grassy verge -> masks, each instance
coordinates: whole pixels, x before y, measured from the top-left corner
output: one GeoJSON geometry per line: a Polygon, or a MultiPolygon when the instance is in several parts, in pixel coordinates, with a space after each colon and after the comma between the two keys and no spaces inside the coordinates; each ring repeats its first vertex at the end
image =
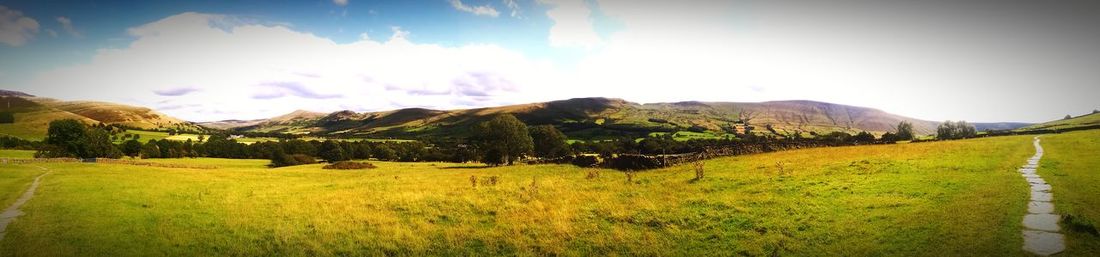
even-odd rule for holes
{"type": "Polygon", "coordinates": [[[1014,169],[1033,153],[1029,137],[1000,137],[996,138],[913,144],[811,149],[709,160],[704,180],[692,181],[695,172],[684,166],[639,173],[628,184],[624,173],[559,165],[536,165],[493,168],[439,163],[375,163],[379,168],[362,171],[323,171],[320,164],[267,170],[255,162],[211,159],[184,160],[225,166],[216,170],[171,169],[101,164],[50,164],[55,173],[43,182],[38,195],[24,207],[27,214],[9,226],[10,233],[0,244],[0,255],[129,256],[133,255],[270,256],[419,255],[683,255],[908,256],[1021,256],[1020,220],[1026,209],[1027,186],[1014,169]]]}
{"type": "Polygon", "coordinates": [[[35,177],[43,173],[39,169],[27,166],[4,165],[0,165],[0,211],[7,208],[28,188],[33,181],[35,177]]]}
{"type": "Polygon", "coordinates": [[[1038,173],[1052,185],[1055,198],[1056,211],[1061,214],[1074,216],[1075,224],[1069,224],[1063,223],[1063,230],[1067,230],[1067,251],[1065,256],[1096,256],[1100,251],[1100,236],[1088,232],[1083,228],[1090,226],[1100,229],[1100,159],[1097,155],[1100,151],[1100,130],[1090,130],[1051,135],[1045,135],[1041,137],[1045,152],[1038,173]]]}

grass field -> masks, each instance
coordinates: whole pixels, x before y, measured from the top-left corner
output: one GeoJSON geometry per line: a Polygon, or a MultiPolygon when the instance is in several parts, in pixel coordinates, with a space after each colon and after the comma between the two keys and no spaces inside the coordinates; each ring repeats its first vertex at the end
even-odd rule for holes
{"type": "MultiPolygon", "coordinates": [[[[1045,152],[1038,173],[1053,186],[1055,201],[1057,212],[1074,216],[1078,223],[1090,224],[1094,227],[1100,227],[1100,159],[1097,154],[1100,153],[1100,130],[1088,130],[1052,135],[1045,135],[1041,137],[1045,152]]],[[[1100,235],[1092,234],[1071,228],[1068,234],[1067,245],[1069,256],[1096,256],[1100,251],[1100,235]]],[[[1063,229],[1068,227],[1063,223],[1063,229]]]]}
{"type": "Polygon", "coordinates": [[[0,211],[11,205],[25,190],[33,181],[35,177],[45,172],[34,167],[7,165],[0,165],[0,211]]]}
{"type": "Polygon", "coordinates": [[[0,158],[33,158],[35,151],[31,150],[16,150],[0,149],[0,158]]]}
{"type": "MultiPolygon", "coordinates": [[[[36,197],[23,207],[26,214],[11,224],[7,238],[0,242],[0,255],[125,256],[141,255],[244,256],[446,255],[662,255],[929,256],[1023,256],[1020,220],[1026,211],[1027,185],[1015,170],[1033,153],[1029,135],[929,143],[811,149],[707,160],[705,180],[693,181],[690,167],[677,167],[638,173],[631,184],[621,172],[556,165],[530,165],[490,168],[468,165],[432,163],[377,163],[378,169],[359,171],[329,171],[313,165],[266,170],[263,160],[182,159],[165,161],[221,166],[213,171],[96,164],[42,164],[55,172],[44,179],[36,197]],[[482,184],[493,175],[499,178],[497,186],[482,184]],[[470,176],[478,176],[479,186],[471,187],[470,176]],[[597,179],[585,179],[590,172],[599,172],[597,179]]],[[[1059,137],[1073,134],[1050,136],[1045,167],[1056,165],[1059,137]]],[[[1100,197],[1081,194],[1080,210],[1100,197]]],[[[1060,201],[1071,201],[1078,192],[1055,192],[1060,201]]],[[[8,166],[3,169],[37,173],[29,166],[8,166]]],[[[1073,189],[1052,178],[1055,190],[1073,189]]],[[[1071,247],[1084,244],[1071,233],[1071,247]]]]}

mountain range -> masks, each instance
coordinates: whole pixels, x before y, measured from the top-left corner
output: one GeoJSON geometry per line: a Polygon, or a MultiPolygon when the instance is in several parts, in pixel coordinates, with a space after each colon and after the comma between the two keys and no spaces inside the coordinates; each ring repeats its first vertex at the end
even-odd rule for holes
{"type": "MultiPolygon", "coordinates": [[[[43,138],[48,122],[57,119],[72,118],[91,124],[118,124],[141,129],[224,130],[235,132],[281,133],[324,136],[413,139],[426,137],[454,138],[467,136],[473,125],[496,114],[511,114],[530,125],[553,125],[575,139],[598,139],[628,136],[639,137],[658,132],[687,132],[715,136],[748,133],[780,135],[827,133],[837,131],[851,133],[866,131],[878,134],[895,131],[898,123],[904,121],[912,123],[916,134],[933,134],[939,122],[910,118],[871,108],[802,100],[749,103],[725,102],[686,102],[641,104],[613,98],[581,98],[537,103],[459,110],[436,110],[420,108],[409,108],[389,111],[360,113],[349,111],[325,113],[300,110],[273,118],[254,120],[231,120],[193,123],[174,118],[147,108],[104,102],[82,101],[66,101],[34,96],[20,92],[0,90],[1,112],[14,114],[14,123],[0,124],[0,133],[32,139],[43,138]]],[[[1025,123],[975,123],[978,130],[993,129],[1006,130],[1032,125],[1025,123]]]]}

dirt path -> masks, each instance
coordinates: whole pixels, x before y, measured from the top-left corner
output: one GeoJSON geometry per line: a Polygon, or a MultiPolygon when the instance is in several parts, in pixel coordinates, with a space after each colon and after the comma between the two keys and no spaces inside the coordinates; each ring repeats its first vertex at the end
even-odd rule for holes
{"type": "Polygon", "coordinates": [[[33,197],[35,191],[39,184],[41,178],[51,172],[47,169],[42,167],[37,167],[47,172],[36,177],[30,187],[9,207],[0,214],[0,240],[3,240],[6,234],[6,227],[17,217],[23,214],[19,209],[19,208],[33,197]]]}
{"type": "Polygon", "coordinates": [[[1036,149],[1036,154],[1028,160],[1026,165],[1022,166],[1019,171],[1028,182],[1031,188],[1031,195],[1028,207],[1028,213],[1023,220],[1024,229],[1022,233],[1024,238],[1024,250],[1042,256],[1048,256],[1065,251],[1064,235],[1059,233],[1060,229],[1058,223],[1061,217],[1054,212],[1052,187],[1043,180],[1036,172],[1040,160],[1043,154],[1043,150],[1039,137],[1035,137],[1033,144],[1036,149]]]}

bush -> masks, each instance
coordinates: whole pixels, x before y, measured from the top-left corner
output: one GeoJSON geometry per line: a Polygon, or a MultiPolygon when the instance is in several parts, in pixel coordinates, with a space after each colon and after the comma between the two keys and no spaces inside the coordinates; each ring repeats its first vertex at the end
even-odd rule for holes
{"type": "Polygon", "coordinates": [[[317,162],[315,158],[311,156],[303,154],[294,154],[290,156],[300,165],[311,164],[313,164],[317,162]]]}
{"type": "Polygon", "coordinates": [[[599,165],[599,159],[595,156],[591,156],[581,155],[574,158],[573,157],[572,163],[573,165],[581,167],[595,167],[598,163],[599,165]]]}
{"type": "Polygon", "coordinates": [[[323,169],[351,170],[360,169],[373,169],[377,167],[371,163],[363,162],[344,161],[340,161],[335,163],[329,164],[323,167],[323,169]]]}

